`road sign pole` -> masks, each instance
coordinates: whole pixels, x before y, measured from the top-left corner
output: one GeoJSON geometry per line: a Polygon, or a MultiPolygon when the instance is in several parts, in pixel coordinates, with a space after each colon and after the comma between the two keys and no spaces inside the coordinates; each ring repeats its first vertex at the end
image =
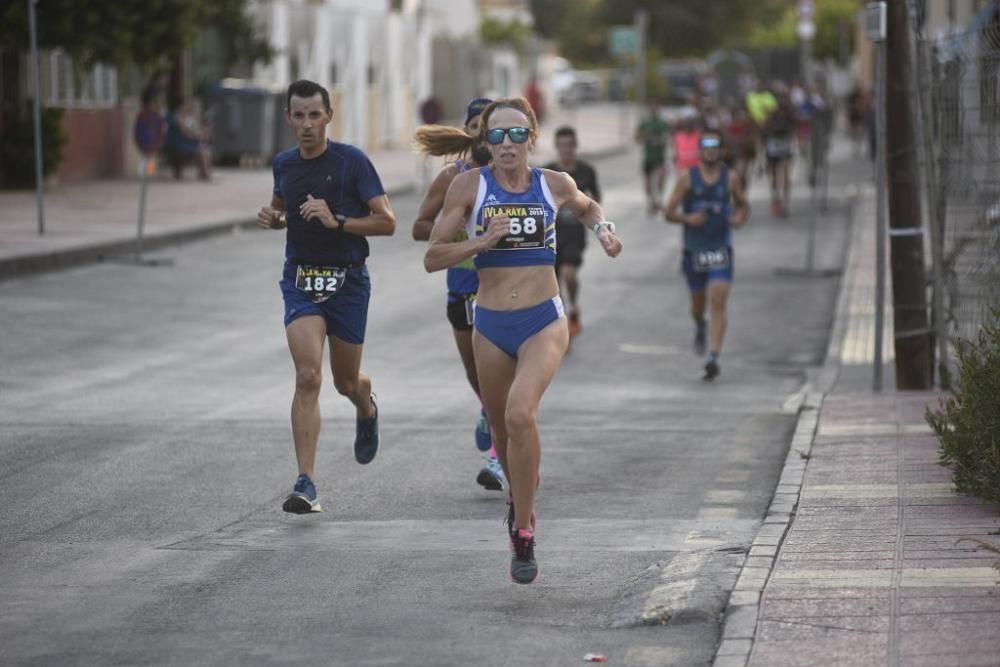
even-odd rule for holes
{"type": "Polygon", "coordinates": [[[36,192],[38,224],[39,235],[43,236],[45,232],[44,211],[44,193],[41,115],[41,103],[40,70],[37,40],[37,25],[35,7],[36,0],[28,0],[29,25],[31,52],[33,92],[33,110],[36,192]]]}
{"type": "Polygon", "coordinates": [[[887,227],[886,214],[887,207],[886,170],[886,65],[886,2],[873,2],[866,5],[866,30],[868,38],[877,44],[876,79],[875,83],[876,103],[876,192],[877,196],[876,209],[876,243],[874,336],[873,391],[881,393],[883,384],[883,338],[885,299],[886,247],[886,231],[887,227]]]}

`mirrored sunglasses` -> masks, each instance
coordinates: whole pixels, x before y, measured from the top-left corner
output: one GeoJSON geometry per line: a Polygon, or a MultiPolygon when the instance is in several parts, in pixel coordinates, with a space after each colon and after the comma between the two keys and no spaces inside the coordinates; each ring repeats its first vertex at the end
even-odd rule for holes
{"type": "Polygon", "coordinates": [[[503,142],[505,136],[509,136],[512,143],[519,144],[526,142],[530,135],[530,129],[526,127],[512,127],[510,128],[495,128],[489,129],[486,133],[486,139],[489,144],[494,145],[498,145],[503,142]]]}
{"type": "Polygon", "coordinates": [[[700,146],[704,149],[715,148],[719,148],[721,145],[721,140],[714,137],[705,138],[700,141],[700,146]]]}

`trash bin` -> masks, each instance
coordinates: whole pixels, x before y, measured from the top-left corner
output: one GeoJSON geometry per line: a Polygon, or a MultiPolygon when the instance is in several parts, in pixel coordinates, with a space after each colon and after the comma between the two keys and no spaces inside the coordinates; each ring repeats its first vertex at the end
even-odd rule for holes
{"type": "Polygon", "coordinates": [[[269,164],[275,153],[275,114],[274,93],[266,89],[252,85],[242,80],[227,79],[210,87],[206,96],[206,102],[212,116],[214,125],[213,148],[217,162],[221,164],[242,164],[249,161],[269,164]]]}
{"type": "Polygon", "coordinates": [[[274,146],[275,154],[296,146],[297,142],[293,131],[288,121],[286,107],[286,91],[273,93],[274,123],[273,122],[274,140],[274,146]]]}

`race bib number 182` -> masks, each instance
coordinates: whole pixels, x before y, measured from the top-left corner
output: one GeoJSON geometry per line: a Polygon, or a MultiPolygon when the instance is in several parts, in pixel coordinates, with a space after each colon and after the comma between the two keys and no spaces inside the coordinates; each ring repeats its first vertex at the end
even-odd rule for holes
{"type": "Polygon", "coordinates": [[[507,236],[501,239],[494,248],[501,250],[514,250],[540,248],[544,247],[546,219],[545,208],[539,204],[498,204],[483,206],[482,211],[482,218],[484,226],[492,217],[507,216],[510,220],[510,230],[507,236]]]}
{"type": "Polygon", "coordinates": [[[321,303],[333,296],[342,285],[346,276],[346,269],[342,268],[305,265],[298,265],[296,275],[296,287],[308,295],[316,303],[321,303]]]}

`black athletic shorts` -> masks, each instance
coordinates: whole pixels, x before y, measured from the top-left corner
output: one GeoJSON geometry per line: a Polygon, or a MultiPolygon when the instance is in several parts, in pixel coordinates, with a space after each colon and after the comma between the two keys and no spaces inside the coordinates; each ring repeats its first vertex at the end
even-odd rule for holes
{"type": "Polygon", "coordinates": [[[655,161],[657,160],[648,161],[644,160],[642,165],[643,173],[647,176],[649,175],[658,169],[665,166],[664,160],[655,161]]]}
{"type": "Polygon", "coordinates": [[[557,251],[555,264],[557,269],[564,264],[578,267],[582,265],[586,242],[586,230],[583,225],[577,222],[557,224],[556,229],[557,240],[556,245],[557,251]]]}
{"type": "Polygon", "coordinates": [[[467,296],[449,292],[448,296],[447,311],[447,318],[454,330],[459,331],[469,331],[474,327],[469,320],[467,308],[468,301],[467,296]]]}

